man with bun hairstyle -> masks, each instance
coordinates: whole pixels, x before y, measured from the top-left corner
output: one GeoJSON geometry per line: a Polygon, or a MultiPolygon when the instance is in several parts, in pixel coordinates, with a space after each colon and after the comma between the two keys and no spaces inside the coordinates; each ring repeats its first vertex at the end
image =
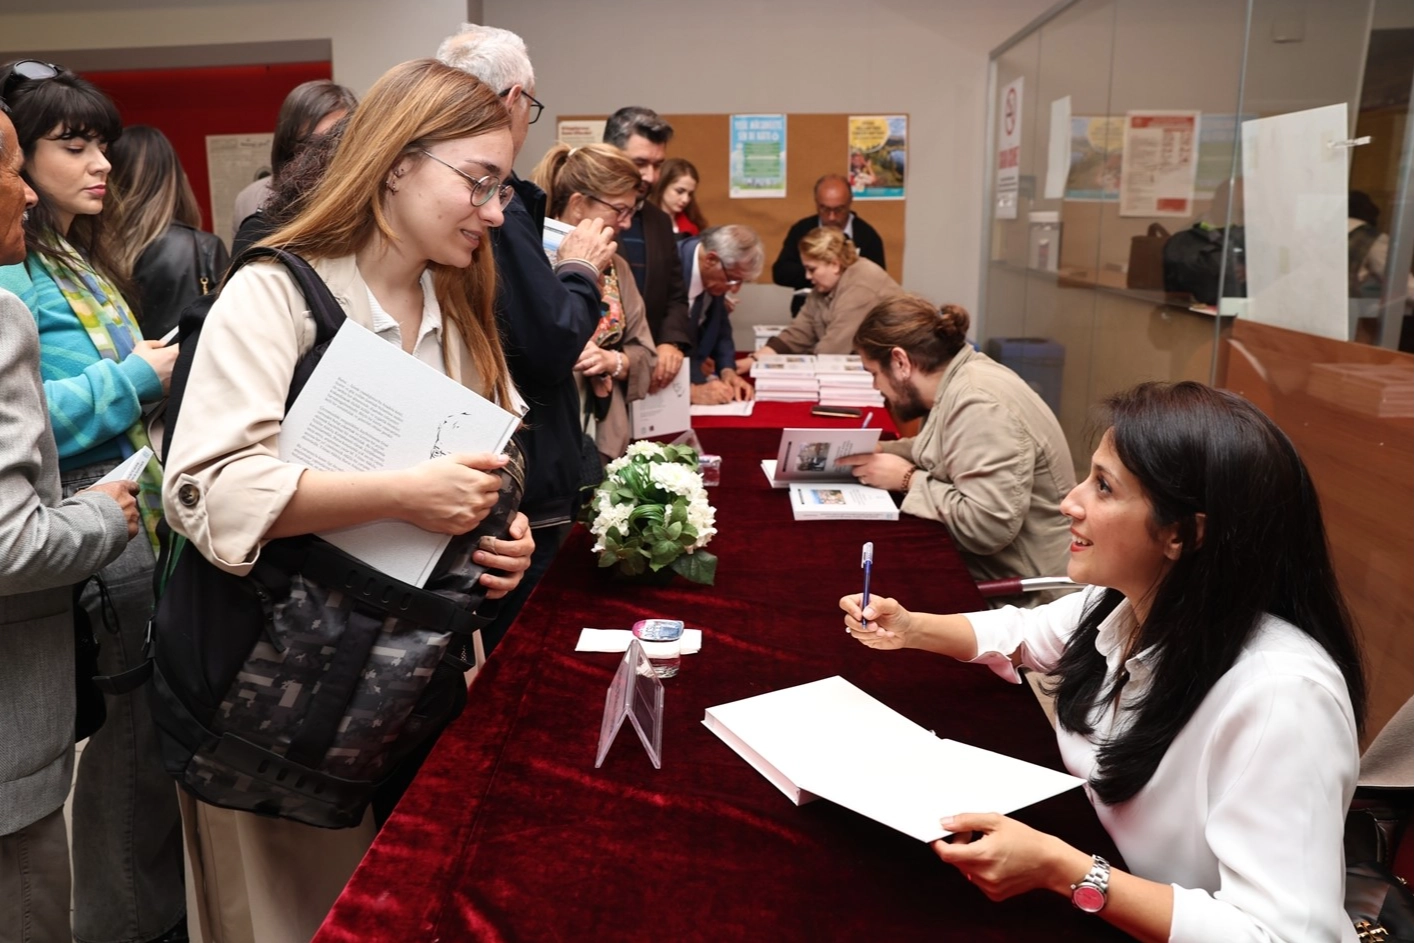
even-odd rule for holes
{"type": "MultiPolygon", "coordinates": [[[[975,579],[983,580],[1065,574],[1068,561],[1069,525],[1059,506],[1076,483],[1068,442],[1048,406],[1016,373],[970,347],[966,337],[970,321],[967,310],[953,304],[938,308],[925,298],[906,294],[880,303],[867,316],[854,336],[854,345],[878,388],[902,420],[924,419],[917,436],[878,444],[876,452],[842,458],[862,483],[902,493],[904,512],[945,523],[975,579]]],[[[1007,602],[1037,604],[1044,593],[1007,602]]]]}

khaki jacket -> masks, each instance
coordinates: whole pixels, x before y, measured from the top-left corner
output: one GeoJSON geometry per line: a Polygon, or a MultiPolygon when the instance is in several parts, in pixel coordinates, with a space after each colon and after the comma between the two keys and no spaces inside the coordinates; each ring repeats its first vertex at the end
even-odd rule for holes
{"type": "MultiPolygon", "coordinates": [[[[305,466],[280,460],[278,442],[289,387],[297,361],[314,344],[315,324],[303,296],[287,269],[276,262],[253,262],[232,276],[206,318],[176,428],[167,430],[172,439],[163,488],[164,511],[171,528],[187,537],[210,562],[234,575],[246,575],[258,557],[263,538],[292,497],[305,466]]],[[[367,285],[359,274],[353,256],[312,263],[348,317],[372,331],[367,285]]],[[[449,353],[449,377],[485,394],[465,344],[451,321],[443,321],[442,348],[449,353]]]]}
{"type": "Polygon", "coordinates": [[[838,283],[829,295],[812,290],[801,312],[785,331],[768,341],[768,346],[779,353],[847,354],[852,352],[854,335],[869,312],[879,303],[903,293],[902,289],[883,268],[862,256],[842,271],[838,283]]]}
{"type": "Polygon", "coordinates": [[[901,505],[904,512],[946,523],[973,576],[978,580],[1039,576],[1064,576],[1068,562],[1069,522],[1061,513],[1060,503],[1076,483],[1067,441],[1051,409],[1012,370],[965,346],[947,365],[937,391],[934,405],[916,437],[880,443],[880,450],[907,457],[919,468],[901,505]]]}

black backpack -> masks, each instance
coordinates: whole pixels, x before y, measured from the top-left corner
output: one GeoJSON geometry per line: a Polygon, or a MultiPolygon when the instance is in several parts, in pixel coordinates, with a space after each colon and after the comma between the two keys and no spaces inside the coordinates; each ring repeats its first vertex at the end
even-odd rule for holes
{"type": "Polygon", "coordinates": [[[1231,250],[1224,259],[1224,230],[1197,223],[1188,229],[1175,233],[1165,242],[1162,250],[1164,289],[1167,293],[1189,293],[1199,304],[1218,305],[1220,272],[1223,272],[1223,292],[1226,297],[1246,297],[1246,268],[1244,264],[1244,229],[1236,226],[1228,230],[1231,250]]]}
{"type": "MultiPolygon", "coordinates": [[[[504,536],[519,503],[525,471],[513,444],[497,506],[477,529],[453,539],[424,589],[390,578],[313,535],[268,541],[249,575],[240,578],[216,567],[169,530],[163,534],[157,573],[158,601],[150,632],[150,698],[166,769],[187,792],[210,804],[332,828],[356,826],[379,784],[460,712],[466,696],[465,677],[474,633],[495,617],[478,577],[486,570],[470,560],[480,537],[504,536]]],[[[275,258],[289,269],[309,304],[317,329],[314,345],[297,363],[286,406],[293,402],[346,317],[327,287],[305,260],[282,250],[259,247],[241,254],[231,270],[260,257],[275,258]]],[[[180,351],[170,385],[163,459],[180,430],[183,399],[202,326],[216,296],[199,298],[184,312],[179,328],[180,351]]]]}

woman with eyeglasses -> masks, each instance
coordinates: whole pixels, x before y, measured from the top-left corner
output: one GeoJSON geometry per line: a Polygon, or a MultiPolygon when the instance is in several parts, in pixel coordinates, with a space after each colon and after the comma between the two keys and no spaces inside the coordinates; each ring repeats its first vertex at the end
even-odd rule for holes
{"type": "MultiPolygon", "coordinates": [[[[28,253],[24,263],[0,269],[0,286],[19,296],[36,318],[41,344],[41,368],[66,497],[92,485],[148,442],[142,415],[164,397],[178,349],[145,338],[134,314],[128,283],[105,227],[110,165],[105,152],[123,131],[114,103],[90,83],[52,64],[25,59],[0,69],[0,93],[8,105],[25,158],[24,177],[40,199],[24,223],[28,253]]],[[[82,941],[151,940],[185,929],[181,830],[174,785],[163,769],[156,731],[143,694],[107,698],[107,720],[82,750],[73,793],[73,933],[82,941]]],[[[99,670],[108,676],[142,664],[147,623],[153,606],[152,581],[160,506],[161,471],[155,459],[141,472],[139,503],[146,535],[136,539],[85,588],[80,599],[100,637],[99,670]]]]}
{"type": "Polygon", "coordinates": [[[709,226],[694,197],[699,185],[699,174],[695,166],[685,159],[676,157],[667,159],[661,169],[659,177],[649,193],[649,201],[663,210],[673,222],[673,230],[680,240],[698,235],[709,226]]]}
{"type": "MultiPolygon", "coordinates": [[[[395,66],[375,83],[348,123],[324,175],[300,201],[298,214],[264,241],[307,259],[354,322],[405,353],[509,409],[521,408],[506,367],[494,320],[495,275],[489,230],[501,224],[513,151],[507,111],[492,89],[462,71],[425,59],[395,66]]],[[[239,576],[249,572],[267,541],[395,518],[436,533],[464,534],[476,527],[497,504],[506,455],[447,455],[398,471],[331,472],[282,461],[278,445],[294,366],[313,342],[314,323],[294,278],[282,264],[257,260],[233,272],[205,321],[170,450],[164,500],[170,525],[213,565],[239,576]]],[[[331,830],[220,808],[183,796],[198,915],[207,940],[309,941],[362,856],[374,834],[371,815],[358,828],[331,830]]],[[[480,577],[491,599],[516,587],[534,549],[524,515],[517,514],[507,539],[487,539],[473,559],[495,571],[480,577]]]]}
{"type": "MultiPolygon", "coordinates": [[[[642,301],[627,260],[617,254],[601,277],[601,320],[574,367],[581,380],[581,394],[587,432],[592,431],[601,455],[608,461],[623,454],[631,437],[628,404],[645,397],[658,358],[642,301]]],[[[548,216],[572,228],[589,219],[623,232],[642,203],[639,170],[615,147],[597,143],[577,148],[558,143],[547,152],[533,172],[533,181],[549,195],[548,216]]]]}
{"type": "Polygon", "coordinates": [[[821,227],[810,231],[799,243],[801,260],[812,289],[802,311],[785,330],[739,364],[742,370],[759,357],[780,354],[849,354],[853,349],[853,337],[868,314],[877,304],[903,294],[901,286],[880,266],[859,254],[852,242],[837,228],[821,227]]]}

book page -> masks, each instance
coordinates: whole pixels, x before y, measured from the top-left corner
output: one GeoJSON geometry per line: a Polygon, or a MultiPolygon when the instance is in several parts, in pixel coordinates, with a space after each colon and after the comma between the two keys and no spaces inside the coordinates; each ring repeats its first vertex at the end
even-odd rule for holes
{"type": "Polygon", "coordinates": [[[814,428],[810,429],[784,429],[776,458],[775,481],[853,481],[850,466],[839,465],[839,459],[848,455],[873,452],[881,432],[880,428],[861,428],[849,429],[814,428]]]}
{"type": "Polygon", "coordinates": [[[685,357],[677,375],[668,386],[656,393],[649,394],[643,399],[630,404],[633,438],[638,439],[674,434],[691,428],[689,365],[691,358],[685,357]]]}

